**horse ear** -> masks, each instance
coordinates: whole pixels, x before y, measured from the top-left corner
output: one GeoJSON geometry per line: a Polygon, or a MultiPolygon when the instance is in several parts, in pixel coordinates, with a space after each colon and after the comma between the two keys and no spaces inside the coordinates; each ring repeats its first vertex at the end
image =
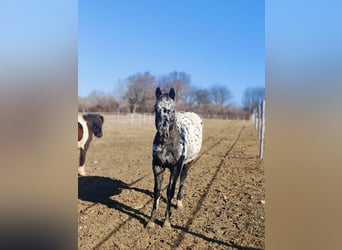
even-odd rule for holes
{"type": "Polygon", "coordinates": [[[162,94],[162,93],[159,87],[158,86],[155,93],[156,95],[157,100],[162,94]]]}
{"type": "Polygon", "coordinates": [[[104,121],[104,117],[101,115],[99,115],[99,116],[101,120],[102,125],[104,121]]]}
{"type": "Polygon", "coordinates": [[[175,91],[172,87],[169,92],[169,96],[174,100],[175,96],[175,91]]]}

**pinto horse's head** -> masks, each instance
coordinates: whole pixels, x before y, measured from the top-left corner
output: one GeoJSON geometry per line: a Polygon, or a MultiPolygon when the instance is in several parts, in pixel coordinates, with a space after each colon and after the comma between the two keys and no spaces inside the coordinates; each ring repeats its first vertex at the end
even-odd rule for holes
{"type": "Polygon", "coordinates": [[[169,93],[162,93],[159,87],[156,90],[156,101],[154,109],[155,113],[155,125],[158,132],[161,141],[164,142],[168,141],[170,138],[170,133],[173,128],[175,124],[175,114],[176,116],[175,110],[176,112],[174,97],[175,99],[175,92],[173,88],[170,89],[169,93]]]}
{"type": "Polygon", "coordinates": [[[103,116],[102,115],[94,114],[88,114],[83,116],[83,118],[91,125],[91,129],[92,129],[95,136],[99,138],[101,138],[103,135],[102,131],[102,127],[104,120],[103,116]]]}

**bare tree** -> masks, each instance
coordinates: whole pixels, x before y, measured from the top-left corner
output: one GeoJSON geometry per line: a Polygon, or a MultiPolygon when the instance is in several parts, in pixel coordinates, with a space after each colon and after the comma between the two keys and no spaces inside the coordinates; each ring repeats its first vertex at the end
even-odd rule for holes
{"type": "Polygon", "coordinates": [[[206,89],[199,89],[194,92],[195,101],[196,105],[198,108],[202,108],[206,106],[211,104],[209,91],[206,89]]]}
{"type": "Polygon", "coordinates": [[[211,87],[210,87],[209,91],[211,100],[215,105],[224,106],[224,104],[228,104],[232,97],[232,95],[230,91],[226,85],[222,85],[216,84],[211,87]]]}
{"type": "Polygon", "coordinates": [[[191,110],[196,104],[197,97],[196,99],[196,93],[197,89],[194,87],[190,85],[186,93],[185,98],[185,103],[191,110]]]}
{"type": "Polygon", "coordinates": [[[125,113],[129,113],[130,111],[130,105],[127,99],[119,99],[119,104],[116,111],[118,115],[119,114],[122,112],[125,113]]]}
{"type": "Polygon", "coordinates": [[[172,87],[175,89],[176,95],[175,99],[177,102],[181,102],[185,103],[186,102],[186,98],[189,90],[189,86],[191,79],[190,75],[185,72],[182,72],[174,71],[166,75],[164,75],[160,77],[159,76],[158,83],[160,87],[168,89],[172,87]]]}
{"type": "Polygon", "coordinates": [[[244,110],[251,112],[253,112],[254,109],[260,105],[262,101],[265,97],[265,89],[262,87],[258,87],[252,88],[248,87],[250,88],[245,89],[244,94],[242,98],[244,110]]]}
{"type": "Polygon", "coordinates": [[[138,73],[127,78],[126,82],[128,87],[127,92],[125,96],[128,100],[131,107],[131,110],[134,114],[138,110],[141,112],[145,112],[153,110],[154,97],[155,81],[155,77],[148,72],[143,73],[145,74],[138,73]]]}
{"type": "Polygon", "coordinates": [[[79,98],[79,111],[101,112],[111,112],[116,110],[119,104],[119,103],[113,95],[109,95],[102,92],[102,91],[95,90],[90,93],[88,97],[84,98],[79,98]]]}
{"type": "Polygon", "coordinates": [[[80,97],[79,95],[78,100],[78,112],[85,112],[89,111],[89,106],[87,98],[83,97],[80,97]]]}
{"type": "Polygon", "coordinates": [[[88,99],[89,107],[89,111],[93,112],[104,111],[105,109],[106,104],[106,100],[104,92],[97,90],[93,90],[89,95],[87,99],[88,99]]]}
{"type": "Polygon", "coordinates": [[[106,100],[105,111],[108,112],[115,112],[118,108],[120,103],[119,102],[113,95],[106,95],[106,100]]]}

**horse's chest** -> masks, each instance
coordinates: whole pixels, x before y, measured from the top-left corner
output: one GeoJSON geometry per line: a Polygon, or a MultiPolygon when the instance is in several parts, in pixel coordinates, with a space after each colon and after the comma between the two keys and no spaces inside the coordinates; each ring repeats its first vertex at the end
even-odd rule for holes
{"type": "Polygon", "coordinates": [[[180,157],[180,152],[179,148],[172,148],[159,144],[154,144],[153,147],[153,156],[154,158],[159,160],[162,165],[175,165],[178,161],[180,157]]]}

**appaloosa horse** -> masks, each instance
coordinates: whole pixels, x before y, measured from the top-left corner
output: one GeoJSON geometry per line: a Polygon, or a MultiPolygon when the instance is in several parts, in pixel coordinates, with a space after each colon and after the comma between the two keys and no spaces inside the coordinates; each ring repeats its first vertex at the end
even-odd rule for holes
{"type": "Polygon", "coordinates": [[[190,112],[176,112],[175,103],[175,92],[172,87],[168,93],[162,93],[159,87],[156,90],[155,117],[155,126],[157,130],[153,143],[153,159],[152,164],[155,182],[154,183],[154,202],[150,220],[148,221],[147,226],[154,226],[154,222],[156,217],[159,201],[161,196],[163,176],[166,168],[170,169],[170,178],[167,190],[167,209],[165,215],[164,227],[171,227],[170,221],[171,211],[171,203],[174,196],[176,183],[179,176],[180,178],[179,190],[177,196],[177,208],[182,208],[182,192],[186,176],[189,169],[198,155],[201,148],[202,138],[203,123],[201,119],[197,114],[190,112]]]}
{"type": "Polygon", "coordinates": [[[86,115],[78,116],[78,148],[80,151],[79,162],[78,173],[83,176],[86,175],[85,168],[85,164],[86,154],[93,136],[93,134],[98,138],[102,137],[102,127],[104,120],[103,116],[96,114],[88,114],[86,115]]]}

